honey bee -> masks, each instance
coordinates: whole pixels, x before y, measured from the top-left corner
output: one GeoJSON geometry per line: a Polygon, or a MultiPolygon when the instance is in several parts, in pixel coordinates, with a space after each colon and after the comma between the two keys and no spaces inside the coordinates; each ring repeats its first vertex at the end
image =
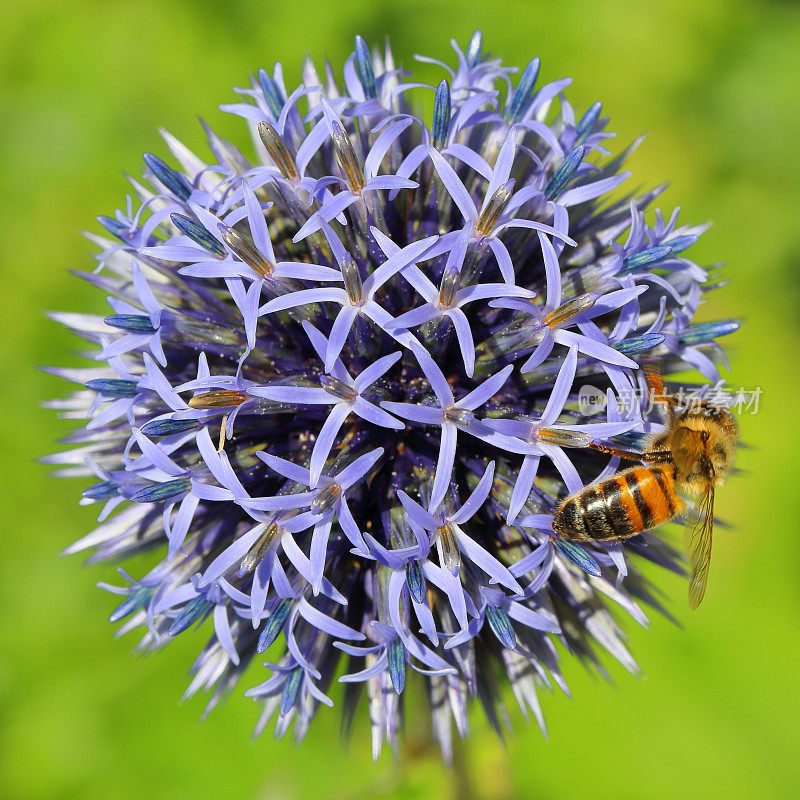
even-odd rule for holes
{"type": "Polygon", "coordinates": [[[554,514],[553,527],[556,534],[571,541],[605,541],[625,539],[658,526],[683,513],[688,508],[681,495],[693,502],[696,521],[686,529],[685,539],[690,561],[689,605],[693,609],[698,607],[705,593],[709,572],[712,542],[715,488],[723,483],[731,467],[738,435],[736,420],[727,410],[701,400],[679,410],[675,398],[665,395],[660,374],[650,366],[644,370],[654,400],[664,405],[666,412],[666,430],[651,437],[642,454],[594,443],[593,449],[630,460],[639,460],[649,465],[632,467],[588,486],[564,500],[554,514]]]}

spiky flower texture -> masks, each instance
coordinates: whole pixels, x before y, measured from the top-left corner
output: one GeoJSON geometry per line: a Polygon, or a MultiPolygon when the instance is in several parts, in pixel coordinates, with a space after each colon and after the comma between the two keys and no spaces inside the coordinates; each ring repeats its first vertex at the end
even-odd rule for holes
{"type": "Polygon", "coordinates": [[[660,190],[624,195],[626,150],[612,159],[600,103],[578,115],[563,94],[569,79],[537,86],[538,58],[519,74],[484,53],[478,32],[452,66],[430,59],[447,73],[437,88],[411,82],[387,49],[371,51],[359,36],[339,83],[328,63],[321,75],[307,59],[300,87],[287,91],[280,66],[260,73],[226,110],[246,120],[254,158],[207,130],[211,158],[205,162],[165,132],[170,158],[145,154],[146,173],[124,210],[98,220],[114,239],[90,235],[103,251],[87,280],[109,295],[110,316],[56,313],[52,316],[100,348],[92,368],[54,370],[82,387],[68,399],[50,404],[88,423],[68,440],[75,447],[50,458],[64,475],[97,475],[80,502],[102,505],[98,527],[66,552],[93,550],[90,561],[117,561],[147,551],[162,558],[150,570],[102,587],[122,597],[109,620],[145,630],[138,648],[154,651],[196,625],[210,636],[193,666],[188,694],[211,689],[210,708],[235,685],[253,658],[256,685],[244,692],[262,705],[258,731],[275,717],[278,732],[304,736],[319,705],[340,704],[349,721],[361,694],[367,695],[376,758],[384,741],[396,745],[409,667],[422,675],[430,705],[433,734],[448,758],[453,726],[466,737],[470,699],[476,696],[493,721],[501,720],[502,687],[507,681],[521,709],[543,723],[536,690],[565,685],[559,670],[559,640],[571,654],[599,665],[594,652],[602,647],[631,671],[637,669],[608,605],[618,606],[644,625],[643,604],[660,608],[636,562],[648,561],[679,571],[679,555],[652,533],[619,544],[578,546],[554,537],[550,520],[559,500],[618,467],[594,443],[637,445],[661,420],[641,402],[643,357],[656,359],[665,373],[689,366],[716,382],[715,339],[736,324],[691,325],[709,276],[685,254],[704,229],[644,214],[660,190]],[[580,387],[591,384],[607,402],[599,417],[578,404],[580,387]],[[413,89],[431,120],[429,128],[408,99],[413,89]]]}

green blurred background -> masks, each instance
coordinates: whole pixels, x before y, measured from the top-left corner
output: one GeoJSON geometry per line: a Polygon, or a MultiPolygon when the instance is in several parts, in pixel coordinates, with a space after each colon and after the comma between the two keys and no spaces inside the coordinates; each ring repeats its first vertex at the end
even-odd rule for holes
{"type": "MultiPolygon", "coordinates": [[[[416,798],[752,798],[798,797],[800,777],[800,540],[797,521],[798,291],[800,188],[796,149],[800,127],[800,8],[793,2],[497,2],[225,2],[168,0],[111,3],[33,1],[4,5],[0,31],[0,154],[3,207],[0,213],[2,451],[2,552],[0,573],[0,796],[6,798],[354,798],[362,796],[416,798]],[[503,747],[476,708],[472,736],[454,771],[445,768],[427,739],[425,715],[411,711],[406,744],[398,760],[371,765],[367,727],[360,724],[348,749],[340,743],[337,713],[322,709],[305,744],[249,739],[258,709],[238,694],[200,724],[202,700],[178,703],[203,634],[186,634],[154,658],[131,658],[133,636],[116,642],[105,619],[114,602],[93,585],[112,576],[111,568],[81,568],[79,558],[60,559],[57,552],[91,528],[94,510],[77,508],[78,483],[52,481],[36,461],[70,426],[37,406],[42,398],[64,394],[64,384],[33,369],[36,364],[71,365],[78,342],[42,316],[42,309],[103,310],[103,297],[65,272],[92,265],[93,248],[78,232],[121,204],[127,187],[121,170],[142,173],[141,152],[166,153],[155,131],[161,124],[198,151],[203,147],[198,112],[222,133],[246,141],[243,124],[215,110],[252,71],[280,59],[294,82],[305,50],[340,67],[358,31],[372,44],[390,34],[398,62],[414,69],[414,52],[451,60],[450,36],[464,44],[475,27],[483,28],[486,48],[518,66],[540,54],[545,79],[574,75],[570,98],[579,110],[600,98],[622,145],[643,130],[650,135],[630,162],[641,185],[671,180],[662,206],[683,205],[685,221],[715,221],[694,252],[701,263],[724,260],[731,285],[700,310],[703,318],[742,316],[745,329],[729,339],[733,385],[764,389],[758,415],[743,415],[742,474],[719,494],[718,514],[735,526],[718,532],[708,596],[698,613],[689,613],[681,580],[662,580],[685,630],[656,617],[649,632],[627,625],[644,677],[634,679],[609,662],[614,687],[569,662],[565,669],[575,698],[543,696],[550,741],[513,711],[514,734],[503,747]]],[[[420,67],[422,80],[439,80],[436,68],[420,67]]]]}

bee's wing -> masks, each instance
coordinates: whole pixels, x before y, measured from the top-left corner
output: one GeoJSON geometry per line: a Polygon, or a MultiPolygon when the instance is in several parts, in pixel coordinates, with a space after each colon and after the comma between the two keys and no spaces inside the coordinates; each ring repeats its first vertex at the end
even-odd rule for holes
{"type": "Polygon", "coordinates": [[[686,547],[689,555],[691,570],[689,589],[689,601],[691,609],[696,609],[704,597],[709,573],[711,554],[714,517],[714,488],[712,484],[697,505],[695,510],[698,517],[693,526],[686,531],[685,536],[686,547]]]}

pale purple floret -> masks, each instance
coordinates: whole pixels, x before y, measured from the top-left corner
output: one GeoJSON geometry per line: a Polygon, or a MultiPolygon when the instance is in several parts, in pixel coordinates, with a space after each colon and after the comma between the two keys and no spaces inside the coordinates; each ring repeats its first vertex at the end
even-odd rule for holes
{"type": "Polygon", "coordinates": [[[377,448],[357,458],[350,464],[332,475],[325,475],[314,481],[309,470],[268,453],[258,453],[259,457],[275,472],[292,481],[309,487],[310,491],[278,498],[258,498],[251,504],[256,510],[263,511],[287,508],[308,509],[280,524],[286,531],[292,533],[303,531],[313,526],[309,555],[308,571],[301,572],[316,595],[320,591],[328,541],[333,523],[337,522],[357,554],[366,555],[368,549],[347,502],[346,493],[355,485],[364,479],[384,453],[383,448],[377,448]]]}
{"type": "Polygon", "coordinates": [[[524,459],[516,478],[512,495],[508,507],[507,522],[511,524],[529,497],[538,469],[540,460],[543,456],[549,458],[559,473],[570,494],[579,491],[584,484],[562,447],[540,435],[544,429],[549,433],[565,433],[570,447],[585,447],[597,440],[601,440],[630,431],[640,424],[638,420],[574,425],[556,423],[564,409],[574,380],[577,366],[577,345],[572,345],[556,379],[544,410],[539,418],[501,419],[489,419],[484,422],[490,428],[507,437],[513,437],[529,445],[518,449],[512,444],[497,438],[497,445],[513,452],[524,452],[524,459]]]}
{"type": "Polygon", "coordinates": [[[346,654],[363,658],[371,655],[371,665],[358,672],[347,674],[339,678],[340,682],[346,683],[366,681],[388,671],[396,694],[401,694],[405,685],[405,664],[410,665],[417,672],[424,675],[443,675],[456,674],[456,670],[446,661],[425,645],[416,637],[402,628],[397,628],[373,620],[371,627],[380,643],[373,646],[356,646],[337,642],[335,646],[346,654]],[[412,656],[426,666],[420,668],[412,660],[412,656]]]}
{"type": "Polygon", "coordinates": [[[599,102],[579,114],[565,98],[569,78],[539,85],[537,57],[519,71],[486,54],[478,31],[464,49],[453,41],[456,64],[421,58],[446,70],[435,90],[396,66],[390,47],[372,50],[359,36],[339,78],[306,58],[299,86],[287,86],[281,65],[259,71],[225,110],[245,120],[252,141],[241,150],[205,126],[211,156],[203,160],[165,131],[166,160],[152,153],[123,210],[97,219],[109,235],[88,235],[99,247],[98,266],[82,276],[108,296],[113,315],[51,314],[98,350],[90,367],[49,369],[77,386],[72,396],[47,404],[83,426],[49,462],[62,474],[89,478],[79,503],[101,508],[96,527],[64,552],[91,550],[90,561],[118,560],[147,551],[163,556],[148,572],[104,588],[120,597],[109,618],[125,632],[144,627],[138,650],[155,650],[196,625],[208,631],[185,696],[209,689],[208,711],[223,699],[262,652],[272,676],[246,693],[262,707],[257,732],[276,716],[275,733],[304,737],[320,705],[342,705],[348,722],[366,695],[376,759],[384,741],[398,747],[410,681],[424,682],[434,735],[446,759],[453,753],[452,729],[466,737],[473,697],[493,722],[509,718],[503,699],[511,695],[542,724],[537,685],[567,687],[558,665],[567,656],[594,664],[601,648],[631,671],[637,670],[612,608],[646,623],[645,604],[663,610],[639,564],[643,560],[679,573],[680,556],[654,531],[619,542],[577,541],[554,533],[553,514],[566,497],[628,465],[608,447],[638,451],[663,425],[663,415],[643,402],[643,362],[656,363],[665,375],[690,369],[715,382],[725,357],[716,340],[739,327],[735,320],[697,324],[694,315],[714,283],[688,253],[707,226],[678,226],[677,212],[647,221],[659,189],[620,197],[623,157],[607,158],[610,133],[599,102]],[[422,90],[423,109],[409,103],[416,88],[422,90]],[[599,404],[584,405],[587,390],[599,404]]]}
{"type": "Polygon", "coordinates": [[[139,265],[133,262],[131,266],[132,280],[141,308],[114,297],[109,297],[108,301],[116,315],[142,316],[143,310],[153,329],[153,332],[135,333],[127,333],[118,339],[105,345],[95,358],[99,360],[105,360],[134,350],[147,348],[162,366],[167,366],[159,330],[164,309],[155,297],[141,271],[139,265]]]}
{"type": "MultiPolygon", "coordinates": [[[[143,434],[134,427],[133,434],[144,459],[149,463],[142,465],[139,458],[133,463],[132,468],[138,477],[163,484],[184,478],[187,484],[183,491],[164,502],[163,513],[164,530],[168,541],[168,559],[175,556],[183,542],[198,506],[200,498],[192,491],[195,477],[194,471],[182,468],[143,434]],[[178,511],[173,521],[171,518],[171,510],[178,504],[178,511]]],[[[197,437],[207,436],[207,430],[203,429],[197,437]]]]}
{"type": "MultiPolygon", "coordinates": [[[[400,249],[385,261],[363,281],[357,276],[352,292],[337,288],[300,290],[271,300],[259,310],[259,314],[268,314],[312,303],[333,302],[342,305],[332,324],[325,356],[325,370],[330,371],[344,345],[358,315],[364,315],[377,326],[388,331],[393,320],[390,314],[375,301],[374,297],[380,288],[397,273],[421,258],[436,240],[436,237],[429,237],[400,249]]],[[[327,228],[328,240],[339,267],[344,271],[349,269],[358,270],[352,258],[345,250],[338,239],[327,228]]],[[[405,337],[404,342],[410,337],[405,337]]]]}
{"type": "MultiPolygon", "coordinates": [[[[479,92],[466,99],[459,107],[456,113],[446,119],[443,142],[437,142],[435,135],[416,118],[412,118],[421,128],[422,142],[410,150],[397,169],[397,176],[410,178],[424,162],[430,158],[431,149],[443,156],[452,156],[467,164],[484,176],[488,178],[486,163],[474,150],[458,142],[459,135],[475,125],[486,122],[490,118],[496,118],[495,114],[481,110],[484,106],[493,104],[496,98],[496,92],[479,92]]],[[[447,84],[444,80],[441,88],[449,95],[447,84]]],[[[392,200],[400,190],[389,193],[392,200]]],[[[379,130],[381,126],[377,126],[375,130],[379,130]]]]}
{"type": "Polygon", "coordinates": [[[484,424],[475,418],[474,412],[497,394],[512,372],[512,366],[507,366],[456,401],[449,383],[432,358],[423,349],[415,348],[415,355],[438,401],[437,405],[400,403],[384,400],[382,407],[405,419],[425,425],[439,426],[441,430],[438,458],[431,493],[430,509],[435,510],[443,499],[450,483],[456,453],[458,429],[480,438],[491,433],[484,424]]]}
{"type": "MultiPolygon", "coordinates": [[[[302,405],[330,405],[331,410],[315,442],[310,461],[310,488],[315,488],[340,428],[352,413],[373,425],[402,431],[404,424],[365,398],[364,393],[390,369],[402,355],[399,351],[378,359],[354,379],[337,357],[330,370],[331,381],[321,387],[282,386],[278,384],[258,387],[251,390],[253,394],[278,402],[302,405]]],[[[329,341],[312,325],[304,320],[303,327],[319,357],[324,361],[329,348],[329,341]]]]}
{"type": "Polygon", "coordinates": [[[431,321],[447,318],[452,324],[457,336],[466,375],[472,378],[474,371],[475,349],[474,340],[468,319],[462,308],[466,304],[481,300],[502,297],[532,297],[532,292],[506,283],[488,283],[469,286],[449,292],[445,282],[450,280],[455,284],[458,280],[451,271],[452,267],[446,267],[442,280],[442,285],[438,290],[421,270],[412,264],[402,271],[403,276],[426,302],[422,305],[408,311],[396,318],[391,326],[387,326],[387,331],[407,330],[431,321]]]}
{"type": "MultiPolygon", "coordinates": [[[[332,185],[340,185],[340,190],[337,194],[325,198],[320,208],[296,234],[294,241],[302,240],[336,218],[352,205],[366,203],[365,193],[417,188],[418,183],[396,175],[379,175],[378,171],[385,155],[406,127],[411,124],[411,120],[399,120],[386,128],[375,140],[363,163],[363,174],[359,177],[360,183],[354,184],[352,178],[345,173],[341,177],[329,176],[319,179],[310,193],[315,194],[322,188],[332,185]]],[[[326,101],[322,99],[321,106],[333,143],[340,139],[347,140],[347,135],[342,126],[340,120],[326,101]]]]}
{"type": "Polygon", "coordinates": [[[534,630],[558,633],[560,629],[554,617],[532,609],[525,604],[512,599],[502,591],[488,587],[482,587],[480,592],[481,600],[476,616],[470,620],[466,628],[452,636],[445,645],[446,650],[465,643],[476,636],[481,630],[488,619],[495,635],[504,646],[511,650],[518,650],[518,645],[509,620],[513,620],[534,630]]]}
{"type": "Polygon", "coordinates": [[[605,295],[598,293],[586,295],[585,307],[577,313],[556,324],[548,324],[546,317],[559,309],[562,302],[561,273],[556,252],[549,240],[540,234],[539,238],[542,250],[545,268],[547,293],[542,306],[514,298],[501,298],[490,302],[491,307],[511,309],[533,317],[533,325],[526,330],[534,349],[530,356],[521,366],[521,372],[528,372],[541,364],[547,359],[556,343],[569,347],[575,345],[579,351],[601,362],[622,367],[637,367],[636,362],[593,337],[585,335],[587,324],[592,318],[620,307],[640,294],[644,290],[637,288],[615,290],[605,295]],[[566,329],[575,325],[581,333],[566,329]]]}
{"type": "Polygon", "coordinates": [[[494,255],[500,272],[504,280],[512,285],[515,281],[515,272],[513,262],[506,246],[499,237],[503,230],[517,228],[531,229],[554,236],[567,244],[574,245],[575,241],[564,232],[550,225],[533,220],[515,217],[514,213],[528,201],[539,193],[534,187],[524,187],[513,193],[514,183],[509,184],[509,178],[516,151],[516,135],[512,129],[504,141],[493,168],[487,170],[488,183],[482,204],[479,208],[464,184],[450,164],[432,147],[429,153],[439,177],[464,219],[464,226],[460,231],[450,234],[452,241],[447,267],[460,271],[469,245],[474,242],[486,243],[494,255]],[[487,229],[480,227],[483,213],[499,192],[508,193],[508,198],[502,203],[500,212],[491,219],[491,226],[487,229]]]}
{"type": "Polygon", "coordinates": [[[444,573],[442,568],[428,558],[434,541],[427,531],[408,520],[408,526],[416,541],[416,545],[395,549],[388,549],[369,534],[365,533],[371,556],[391,571],[387,592],[387,610],[392,623],[397,631],[404,629],[400,610],[411,604],[422,631],[435,646],[440,640],[427,598],[427,581],[446,593],[453,592],[453,598],[448,599],[453,609],[472,607],[472,602],[460,586],[456,588],[444,573]]]}
{"type": "Polygon", "coordinates": [[[415,525],[431,534],[435,541],[443,576],[447,582],[445,590],[451,603],[455,603],[453,610],[463,629],[467,624],[467,609],[460,580],[458,576],[460,560],[459,553],[464,555],[472,564],[488,576],[491,583],[500,583],[514,593],[522,594],[523,590],[505,566],[485,550],[460,527],[472,518],[485,502],[491,489],[495,462],[491,462],[473,491],[464,503],[456,510],[448,513],[436,512],[437,507],[429,502],[427,510],[401,490],[398,495],[410,525],[415,525]],[[456,552],[450,557],[446,556],[447,545],[443,541],[443,536],[451,536],[455,541],[451,545],[456,552]]]}

